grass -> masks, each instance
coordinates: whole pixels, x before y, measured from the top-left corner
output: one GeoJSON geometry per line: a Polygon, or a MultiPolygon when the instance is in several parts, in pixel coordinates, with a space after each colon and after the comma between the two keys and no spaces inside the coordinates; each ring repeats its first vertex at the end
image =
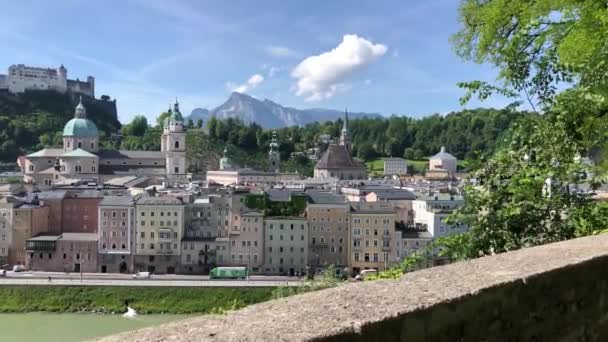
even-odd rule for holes
{"type": "Polygon", "coordinates": [[[0,312],[77,312],[82,311],[106,313],[118,313],[126,311],[125,301],[141,314],[164,313],[179,314],[202,313],[219,313],[229,310],[237,309],[273,298],[273,288],[237,288],[193,287],[189,288],[179,287],[106,287],[84,286],[0,286],[0,312]]]}
{"type": "MultiPolygon", "coordinates": [[[[384,167],[384,163],[383,158],[379,158],[366,162],[369,176],[379,177],[383,177],[384,167]]],[[[406,162],[407,164],[408,170],[411,174],[412,167],[415,174],[419,174],[423,173],[428,167],[428,160],[407,160],[406,162]]]]}

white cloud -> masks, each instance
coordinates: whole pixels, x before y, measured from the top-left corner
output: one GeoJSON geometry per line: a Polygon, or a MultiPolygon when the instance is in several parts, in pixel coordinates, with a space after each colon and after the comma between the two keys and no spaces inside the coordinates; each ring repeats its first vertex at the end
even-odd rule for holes
{"type": "Polygon", "coordinates": [[[365,67],[380,57],[386,54],[388,49],[385,45],[373,43],[356,35],[345,35],[342,42],[338,46],[332,50],[321,54],[308,57],[295,67],[291,74],[296,80],[293,90],[296,95],[305,97],[307,101],[317,101],[330,98],[340,91],[344,91],[349,87],[344,83],[349,77],[365,67]]]}
{"type": "Polygon", "coordinates": [[[299,54],[296,51],[290,48],[283,46],[268,46],[264,49],[270,56],[277,57],[295,57],[299,54]]]}
{"type": "Polygon", "coordinates": [[[233,82],[228,82],[226,85],[229,91],[234,92],[245,93],[255,88],[259,85],[264,81],[264,77],[262,75],[258,74],[253,74],[245,83],[241,84],[237,84],[233,82]]]}

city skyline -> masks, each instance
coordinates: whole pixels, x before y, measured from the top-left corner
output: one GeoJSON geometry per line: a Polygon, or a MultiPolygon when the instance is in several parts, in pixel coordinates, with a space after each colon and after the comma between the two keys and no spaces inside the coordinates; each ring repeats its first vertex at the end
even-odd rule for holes
{"type": "MultiPolygon", "coordinates": [[[[456,86],[456,82],[477,79],[493,81],[496,74],[491,68],[461,61],[453,51],[448,39],[457,29],[457,3],[442,0],[431,3],[399,2],[380,8],[371,2],[362,2],[350,7],[347,2],[294,4],[267,2],[258,7],[245,2],[217,5],[186,1],[171,2],[130,0],[123,3],[111,2],[112,6],[77,1],[55,4],[34,1],[6,4],[7,10],[0,14],[0,39],[8,52],[0,57],[0,63],[4,68],[19,63],[56,68],[62,63],[68,68],[71,78],[85,79],[88,74],[96,77],[97,97],[106,94],[118,100],[119,120],[126,123],[136,114],[143,114],[153,120],[177,95],[186,115],[195,107],[212,108],[224,102],[232,91],[240,91],[261,99],[267,98],[284,105],[299,108],[350,108],[354,111],[420,116],[462,109],[458,101],[463,92],[456,86]],[[16,12],[28,12],[28,18],[12,16],[16,12]],[[117,8],[123,14],[115,16],[117,8]],[[95,18],[85,13],[96,13],[95,18]]],[[[467,107],[500,107],[508,103],[499,98],[486,103],[472,102],[467,107]]]]}

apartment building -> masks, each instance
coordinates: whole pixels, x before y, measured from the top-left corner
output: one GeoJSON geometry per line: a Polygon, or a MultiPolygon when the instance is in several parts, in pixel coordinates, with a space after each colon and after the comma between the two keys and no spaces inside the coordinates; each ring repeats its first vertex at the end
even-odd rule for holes
{"type": "Polygon", "coordinates": [[[246,266],[254,273],[261,272],[264,261],[264,218],[262,213],[254,210],[250,210],[237,214],[238,218],[234,222],[239,222],[238,226],[238,230],[231,230],[229,239],[230,243],[230,251],[229,249],[230,258],[227,263],[234,266],[246,266]]]}
{"type": "Polygon", "coordinates": [[[423,226],[435,238],[452,234],[465,232],[469,229],[467,225],[453,225],[449,224],[444,220],[456,209],[464,205],[464,198],[461,196],[457,196],[446,193],[437,193],[428,195],[419,195],[417,200],[413,201],[414,223],[423,226]]]}
{"type": "Polygon", "coordinates": [[[82,191],[68,191],[63,201],[61,220],[62,220],[62,228],[61,232],[84,233],[97,233],[98,223],[98,207],[103,195],[100,191],[94,190],[86,190],[82,191]]]}
{"type": "Polygon", "coordinates": [[[98,210],[99,223],[98,230],[98,248],[100,268],[99,272],[106,273],[122,273],[133,272],[133,268],[132,251],[133,251],[135,204],[132,196],[105,196],[100,202],[98,210]]]}
{"type": "Polygon", "coordinates": [[[42,235],[28,239],[26,244],[27,258],[25,265],[28,270],[38,271],[88,273],[98,272],[98,254],[97,256],[98,236],[94,233],[64,233],[60,235],[42,235]]]}
{"type": "Polygon", "coordinates": [[[307,267],[307,255],[308,249],[307,242],[308,222],[306,218],[294,217],[267,217],[264,221],[264,246],[265,250],[264,273],[269,274],[279,274],[290,275],[305,274],[307,267]]]}
{"type": "Polygon", "coordinates": [[[358,274],[361,270],[370,269],[384,270],[392,266],[395,259],[393,255],[395,246],[394,237],[396,215],[395,210],[388,207],[381,207],[365,205],[351,207],[350,217],[349,238],[350,243],[349,258],[349,266],[353,275],[358,274]]]}
{"type": "Polygon", "coordinates": [[[49,207],[35,199],[29,203],[23,202],[13,208],[13,228],[8,260],[10,264],[14,265],[16,264],[25,265],[26,261],[26,255],[25,250],[26,240],[36,235],[45,233],[48,226],[49,212],[49,207]]]}
{"type": "Polygon", "coordinates": [[[135,207],[136,227],[135,242],[134,271],[145,271],[159,273],[175,273],[179,266],[182,235],[184,228],[184,204],[181,199],[167,196],[153,197],[144,196],[137,200],[135,207]]]}
{"type": "Polygon", "coordinates": [[[316,269],[322,268],[333,265],[340,270],[348,266],[349,226],[349,212],[350,206],[345,200],[343,196],[328,192],[309,192],[310,202],[307,206],[306,211],[306,216],[309,224],[308,243],[308,264],[316,269]]]}

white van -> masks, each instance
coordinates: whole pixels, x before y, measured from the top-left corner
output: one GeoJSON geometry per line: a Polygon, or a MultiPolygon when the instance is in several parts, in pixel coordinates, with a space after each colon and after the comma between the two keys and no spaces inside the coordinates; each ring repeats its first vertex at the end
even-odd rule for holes
{"type": "Polygon", "coordinates": [[[377,273],[378,273],[376,269],[364,269],[366,270],[362,270],[359,274],[355,276],[355,280],[363,281],[365,278],[371,275],[377,275],[377,273]]]}
{"type": "Polygon", "coordinates": [[[150,279],[151,277],[151,276],[150,272],[138,272],[132,275],[133,279],[150,279]]]}

